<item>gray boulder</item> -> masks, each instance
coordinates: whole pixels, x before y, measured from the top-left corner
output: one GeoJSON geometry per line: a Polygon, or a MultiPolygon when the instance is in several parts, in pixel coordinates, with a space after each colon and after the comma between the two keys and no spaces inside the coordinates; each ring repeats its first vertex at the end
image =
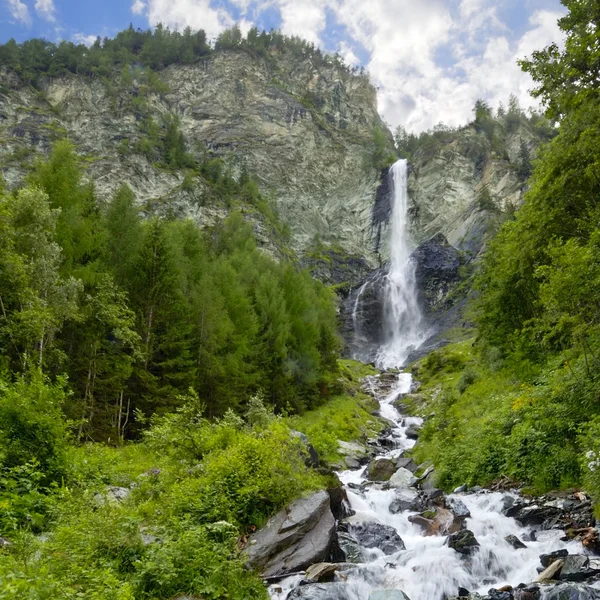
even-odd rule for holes
{"type": "Polygon", "coordinates": [[[376,459],[370,462],[367,469],[367,476],[370,481],[388,481],[396,471],[396,466],[392,460],[385,458],[379,458],[381,459],[376,459]]]}
{"type": "Polygon", "coordinates": [[[382,550],[384,554],[389,555],[406,548],[400,536],[394,528],[389,526],[374,522],[367,522],[353,525],[352,530],[352,534],[361,546],[368,549],[375,548],[382,550]]]}
{"type": "Polygon", "coordinates": [[[246,564],[248,568],[260,571],[265,578],[303,570],[311,564],[322,562],[327,558],[334,539],[335,520],[331,511],[329,494],[323,490],[308,497],[294,502],[269,520],[267,524],[252,536],[245,551],[246,564]]]}
{"type": "Polygon", "coordinates": [[[417,493],[411,490],[403,490],[397,493],[395,499],[390,503],[389,510],[392,514],[396,514],[407,511],[422,511],[421,505],[422,503],[418,497],[417,493]]]}
{"type": "Polygon", "coordinates": [[[599,573],[598,569],[592,567],[589,556],[583,555],[569,555],[563,559],[563,565],[560,572],[559,579],[562,581],[567,581],[576,582],[583,581],[599,573]]]}
{"type": "Polygon", "coordinates": [[[446,501],[448,507],[457,518],[462,519],[470,518],[471,514],[469,510],[462,500],[458,498],[448,497],[446,501]]]}
{"type": "Polygon", "coordinates": [[[510,544],[514,549],[524,549],[528,547],[516,536],[514,535],[509,535],[504,538],[506,542],[510,544]]]}
{"type": "Polygon", "coordinates": [[[346,584],[340,583],[322,583],[314,584],[304,585],[296,588],[287,596],[288,600],[302,599],[303,600],[347,600],[348,598],[346,584]]]}
{"type": "Polygon", "coordinates": [[[395,465],[399,468],[403,468],[409,471],[414,474],[418,467],[418,465],[410,458],[400,457],[395,460],[395,465]]]}
{"type": "Polygon", "coordinates": [[[412,472],[405,468],[401,467],[396,470],[396,472],[389,478],[388,485],[390,488],[405,489],[409,489],[416,481],[416,479],[412,473],[412,472]]]}
{"type": "Polygon", "coordinates": [[[406,594],[400,590],[378,590],[371,593],[368,600],[410,600],[406,594]]]}
{"type": "Polygon", "coordinates": [[[546,588],[543,596],[544,600],[600,600],[600,590],[588,586],[571,584],[562,584],[546,588]]]}

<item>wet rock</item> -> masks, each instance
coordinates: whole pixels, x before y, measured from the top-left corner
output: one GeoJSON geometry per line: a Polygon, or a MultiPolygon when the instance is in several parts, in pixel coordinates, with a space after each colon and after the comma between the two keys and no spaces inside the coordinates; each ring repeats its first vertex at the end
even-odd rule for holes
{"type": "Polygon", "coordinates": [[[419,429],[416,425],[411,425],[405,430],[405,434],[408,439],[414,440],[418,440],[419,434],[419,429]]]}
{"type": "Polygon", "coordinates": [[[523,533],[521,537],[523,541],[528,542],[533,542],[537,541],[537,536],[535,531],[534,530],[530,530],[530,531],[523,533]]]}
{"type": "Polygon", "coordinates": [[[545,590],[544,595],[544,600],[600,600],[600,590],[585,585],[565,584],[561,584],[552,587],[545,590]]]}
{"type": "Polygon", "coordinates": [[[248,545],[244,552],[248,568],[259,570],[266,577],[303,570],[309,565],[320,562],[327,558],[334,539],[335,521],[330,508],[330,498],[327,492],[321,491],[294,502],[269,520],[265,526],[251,537],[248,545]]]}
{"type": "Polygon", "coordinates": [[[501,591],[493,588],[488,591],[489,600],[513,600],[513,594],[509,591],[501,591]]]}
{"type": "Polygon", "coordinates": [[[303,600],[348,600],[348,594],[346,584],[340,583],[320,583],[301,586],[294,589],[287,597],[288,600],[302,599],[303,600]]]}
{"type": "Polygon", "coordinates": [[[516,504],[504,513],[508,516],[513,516],[521,525],[526,526],[546,524],[544,530],[552,527],[547,524],[561,517],[562,513],[561,509],[555,506],[542,506],[535,504],[522,507],[516,504]]]}
{"type": "Polygon", "coordinates": [[[388,481],[396,471],[396,467],[394,463],[391,459],[383,458],[379,458],[370,462],[367,469],[367,478],[371,481],[388,481]]]}
{"type": "Polygon", "coordinates": [[[343,554],[343,560],[355,564],[363,562],[365,558],[358,542],[354,536],[347,532],[338,532],[337,537],[337,544],[343,554]]]}
{"type": "Polygon", "coordinates": [[[395,463],[398,468],[403,468],[409,471],[414,474],[418,467],[416,463],[410,458],[400,457],[396,459],[395,463]]]}
{"type": "Polygon", "coordinates": [[[459,486],[456,488],[455,488],[453,493],[457,494],[458,493],[463,493],[467,491],[468,487],[466,484],[462,484],[464,485],[459,486]]]}
{"type": "Polygon", "coordinates": [[[513,594],[514,600],[540,600],[541,596],[541,592],[539,586],[527,586],[522,584],[513,590],[513,594]]]}
{"type": "Polygon", "coordinates": [[[507,542],[515,549],[523,549],[528,547],[516,536],[514,535],[509,535],[504,538],[506,542],[507,542]]]}
{"type": "Polygon", "coordinates": [[[448,507],[457,518],[462,519],[470,518],[471,514],[470,511],[464,503],[463,501],[457,498],[450,497],[446,499],[446,503],[448,507]]]}
{"type": "Polygon", "coordinates": [[[561,549],[548,554],[544,554],[540,555],[540,559],[541,565],[545,568],[549,567],[552,563],[561,558],[565,558],[568,554],[568,550],[564,549],[561,549]]]}
{"type": "Polygon", "coordinates": [[[304,578],[307,582],[316,583],[323,581],[323,580],[333,576],[336,571],[340,568],[340,564],[334,563],[318,563],[310,566],[306,571],[304,578]]]}
{"type": "Polygon", "coordinates": [[[589,557],[584,555],[569,555],[563,559],[563,563],[559,577],[561,581],[579,582],[587,579],[599,573],[600,570],[596,569],[591,566],[589,557]]]}
{"type": "Polygon", "coordinates": [[[419,498],[417,493],[411,490],[404,490],[397,493],[395,497],[390,504],[389,509],[392,514],[396,514],[407,511],[418,511],[423,510],[421,507],[421,501],[419,498]]]}
{"type": "Polygon", "coordinates": [[[347,493],[340,483],[340,486],[332,487],[327,490],[330,498],[330,507],[333,515],[336,520],[341,520],[353,515],[354,511],[351,509],[347,493]]]}
{"type": "Polygon", "coordinates": [[[412,516],[407,519],[412,523],[419,526],[423,529],[426,536],[445,535],[452,534],[460,531],[462,527],[462,521],[456,518],[454,514],[445,508],[434,506],[418,515],[412,516]]]}
{"type": "Polygon", "coordinates": [[[416,478],[414,476],[412,472],[405,468],[401,467],[396,470],[396,472],[389,478],[388,485],[390,488],[403,489],[409,489],[416,482],[416,478]]]}
{"type": "Polygon", "coordinates": [[[400,590],[378,590],[371,593],[368,600],[410,600],[406,594],[400,590]]]}
{"type": "Polygon", "coordinates": [[[370,549],[375,548],[382,550],[385,555],[389,555],[406,548],[400,536],[394,528],[389,526],[374,522],[368,522],[354,525],[353,524],[351,533],[362,547],[370,549]]]}
{"type": "Polygon", "coordinates": [[[468,530],[462,530],[449,536],[447,540],[447,545],[462,555],[470,555],[479,547],[479,543],[476,539],[472,531],[468,530]]]}

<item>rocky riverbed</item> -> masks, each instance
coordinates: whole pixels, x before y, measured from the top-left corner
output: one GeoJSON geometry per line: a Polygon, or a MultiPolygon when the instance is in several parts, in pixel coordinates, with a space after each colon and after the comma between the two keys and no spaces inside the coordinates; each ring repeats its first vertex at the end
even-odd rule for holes
{"type": "Polygon", "coordinates": [[[262,572],[274,600],[448,600],[460,597],[496,600],[575,600],[600,599],[600,546],[591,502],[583,492],[549,494],[543,497],[528,497],[503,484],[492,490],[462,486],[449,495],[435,486],[435,465],[416,465],[407,454],[417,438],[421,420],[401,415],[395,407],[401,395],[410,392],[412,381],[409,374],[384,374],[366,379],[364,387],[381,402],[379,416],[390,424],[385,432],[367,444],[341,444],[340,461],[349,467],[338,471],[340,485],[297,501],[270,520],[268,524],[251,538],[246,550],[248,566],[262,572]]]}

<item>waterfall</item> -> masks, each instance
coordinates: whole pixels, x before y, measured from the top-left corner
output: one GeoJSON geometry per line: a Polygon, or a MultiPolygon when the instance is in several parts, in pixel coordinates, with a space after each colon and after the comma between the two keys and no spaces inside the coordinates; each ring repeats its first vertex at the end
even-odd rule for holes
{"type": "Polygon", "coordinates": [[[387,277],[384,295],[384,341],[376,360],[379,367],[384,369],[402,366],[412,352],[424,342],[427,336],[418,302],[415,270],[416,266],[410,257],[411,243],[409,233],[407,161],[401,158],[392,166],[389,175],[392,179],[392,207],[390,253],[390,267],[387,277]]]}

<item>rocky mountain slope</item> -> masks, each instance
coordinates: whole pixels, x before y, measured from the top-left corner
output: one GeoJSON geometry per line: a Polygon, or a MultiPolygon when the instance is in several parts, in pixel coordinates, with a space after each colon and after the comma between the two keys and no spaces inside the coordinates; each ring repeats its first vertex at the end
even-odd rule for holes
{"type": "MultiPolygon", "coordinates": [[[[353,73],[333,59],[317,62],[286,50],[260,58],[243,51],[223,50],[213,52],[195,65],[173,65],[148,78],[146,70],[130,67],[110,80],[73,75],[42,79],[36,89],[25,85],[9,71],[0,72],[0,161],[7,184],[13,188],[23,177],[34,156],[48,152],[54,140],[68,136],[88,163],[88,173],[101,200],[108,200],[123,181],[132,188],[139,203],[154,211],[165,211],[192,216],[201,226],[212,225],[225,215],[228,207],[211,202],[201,179],[186,180],[184,171],[172,172],[159,168],[139,151],[148,135],[148,118],[158,125],[175,116],[187,148],[199,160],[222,157],[236,177],[243,169],[258,178],[263,193],[272,196],[284,222],[291,226],[291,247],[302,254],[316,239],[337,243],[347,252],[357,254],[375,265],[370,213],[380,174],[373,162],[375,131],[386,131],[377,110],[375,90],[366,77],[353,73]]],[[[392,135],[384,133],[384,145],[392,149],[392,135]]],[[[269,237],[257,227],[258,236],[269,237]]]]}

